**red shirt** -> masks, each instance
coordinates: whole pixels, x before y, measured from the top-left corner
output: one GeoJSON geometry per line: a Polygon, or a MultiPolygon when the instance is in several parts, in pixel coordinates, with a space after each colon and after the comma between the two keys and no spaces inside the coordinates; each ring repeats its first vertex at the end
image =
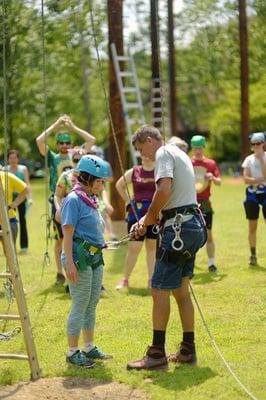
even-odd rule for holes
{"type": "Polygon", "coordinates": [[[154,169],[150,171],[145,171],[141,165],[133,166],[132,180],[134,195],[134,199],[139,202],[144,201],[142,200],[147,200],[151,202],[155,189],[154,169]]]}
{"type": "Polygon", "coordinates": [[[197,193],[197,200],[199,201],[209,199],[209,198],[211,194],[210,190],[211,188],[211,181],[205,178],[205,176],[207,172],[211,172],[215,177],[220,177],[220,172],[215,161],[211,159],[204,157],[200,160],[194,158],[196,157],[192,157],[191,159],[193,166],[195,174],[196,187],[197,193]]]}

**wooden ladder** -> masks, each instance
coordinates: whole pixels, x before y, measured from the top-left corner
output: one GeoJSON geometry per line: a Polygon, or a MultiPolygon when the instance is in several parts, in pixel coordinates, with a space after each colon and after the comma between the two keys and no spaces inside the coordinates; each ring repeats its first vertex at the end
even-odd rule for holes
{"type": "Polygon", "coordinates": [[[3,240],[5,248],[5,255],[8,267],[8,271],[4,273],[0,273],[0,278],[6,279],[10,279],[12,283],[18,311],[18,315],[8,314],[0,314],[0,320],[20,320],[24,338],[27,354],[0,354],[0,359],[5,359],[28,360],[31,371],[31,380],[38,380],[41,376],[41,371],[39,365],[34,341],[25,297],[20,273],[17,258],[9,221],[2,183],[0,178],[0,212],[1,234],[1,239],[3,240]]]}

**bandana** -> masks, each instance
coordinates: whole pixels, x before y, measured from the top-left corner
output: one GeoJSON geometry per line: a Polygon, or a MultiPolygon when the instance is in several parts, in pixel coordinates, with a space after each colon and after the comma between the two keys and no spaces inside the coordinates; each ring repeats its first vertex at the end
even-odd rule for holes
{"type": "Polygon", "coordinates": [[[98,200],[96,195],[92,195],[88,196],[84,191],[79,183],[76,183],[73,188],[72,191],[74,191],[81,200],[86,204],[92,208],[97,209],[99,205],[98,204],[98,200]]]}

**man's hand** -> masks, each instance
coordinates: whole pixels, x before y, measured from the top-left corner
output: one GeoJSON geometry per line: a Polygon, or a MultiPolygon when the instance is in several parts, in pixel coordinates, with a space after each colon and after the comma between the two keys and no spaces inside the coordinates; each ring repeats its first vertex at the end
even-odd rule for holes
{"type": "Polygon", "coordinates": [[[133,232],[134,236],[134,238],[138,239],[141,236],[145,235],[147,230],[147,226],[145,225],[144,220],[145,217],[142,217],[138,222],[131,226],[130,232],[133,232]]]}

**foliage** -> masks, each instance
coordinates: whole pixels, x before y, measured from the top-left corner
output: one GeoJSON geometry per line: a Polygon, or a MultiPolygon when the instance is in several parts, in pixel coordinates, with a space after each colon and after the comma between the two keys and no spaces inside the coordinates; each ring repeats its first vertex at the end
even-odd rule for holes
{"type": "MultiPolygon", "coordinates": [[[[128,360],[140,358],[151,340],[151,298],[147,288],[147,274],[144,251],[140,256],[138,262],[130,280],[131,287],[129,295],[117,292],[114,288],[122,273],[127,248],[123,245],[117,250],[105,251],[105,263],[104,284],[108,292],[108,297],[100,300],[97,310],[96,343],[104,350],[114,355],[114,359],[98,364],[94,370],[83,370],[68,366],[65,362],[66,341],[65,332],[65,323],[70,304],[68,296],[63,289],[54,288],[55,271],[52,244],[48,247],[51,258],[51,266],[43,266],[43,258],[46,247],[45,242],[45,221],[41,215],[45,213],[45,196],[43,182],[33,182],[33,195],[34,203],[27,216],[30,234],[29,241],[30,245],[28,254],[18,255],[26,298],[40,365],[45,377],[62,376],[80,376],[98,378],[107,382],[111,380],[125,383],[133,387],[141,388],[149,395],[151,400],[173,400],[181,398],[187,400],[235,399],[242,400],[247,398],[225,368],[211,344],[198,312],[196,310],[196,336],[198,363],[196,367],[176,367],[171,364],[167,372],[146,371],[138,372],[127,372],[125,367],[128,360]]],[[[265,228],[262,218],[259,222],[257,250],[259,266],[250,269],[248,265],[247,225],[245,221],[242,203],[244,187],[243,181],[223,179],[222,187],[213,187],[214,225],[214,234],[216,245],[216,260],[219,270],[218,274],[210,274],[207,270],[206,253],[204,248],[197,255],[195,275],[192,281],[193,288],[209,328],[224,356],[243,384],[259,399],[264,399],[265,381],[264,377],[265,361],[262,356],[265,352],[265,339],[263,323],[265,319],[265,273],[266,263],[265,228]]],[[[29,379],[30,373],[27,361],[2,360],[0,366],[0,384],[3,385],[29,379]]],[[[167,334],[167,352],[174,351],[181,339],[181,328],[173,298],[171,302],[172,311],[167,334]]],[[[19,334],[9,342],[0,342],[0,352],[24,352],[23,336],[19,334]]],[[[1,314],[8,306],[1,287],[0,304],[1,314]]],[[[11,320],[5,327],[6,332],[18,324],[11,320]]],[[[116,225],[117,231],[122,237],[125,227],[122,221],[123,229],[116,225]]],[[[11,305],[9,312],[16,313],[16,305],[11,305]]],[[[1,321],[0,332],[4,330],[5,321],[1,321]]],[[[5,262],[1,254],[2,266],[4,270],[5,262]]]]}

